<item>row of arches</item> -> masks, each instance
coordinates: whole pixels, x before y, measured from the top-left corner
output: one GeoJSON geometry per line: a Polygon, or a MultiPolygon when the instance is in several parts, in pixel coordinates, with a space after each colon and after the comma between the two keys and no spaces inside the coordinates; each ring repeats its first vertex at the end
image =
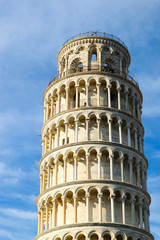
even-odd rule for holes
{"type": "Polygon", "coordinates": [[[123,83],[119,80],[109,80],[105,78],[96,79],[92,77],[88,79],[71,80],[68,84],[63,82],[59,87],[54,86],[54,90],[50,89],[45,97],[44,108],[44,123],[55,115],[66,110],[77,108],[90,107],[103,107],[114,108],[126,112],[130,114],[141,121],[141,103],[139,95],[134,89],[127,84],[123,83]]]}
{"type": "Polygon", "coordinates": [[[108,180],[119,181],[128,183],[132,184],[141,188],[145,191],[147,191],[147,183],[146,185],[147,177],[146,172],[147,166],[143,159],[137,155],[133,156],[129,152],[125,151],[121,151],[117,149],[112,150],[105,148],[107,147],[102,147],[101,150],[94,147],[88,149],[82,148],[78,148],[76,152],[70,149],[63,153],[62,152],[56,153],[44,159],[40,166],[40,193],[47,189],[58,184],[80,180],[93,179],[103,179],[108,180]]]}
{"type": "Polygon", "coordinates": [[[74,143],[88,141],[98,141],[113,142],[126,145],[140,151],[143,154],[143,128],[135,121],[128,118],[123,115],[114,114],[110,115],[109,113],[103,112],[96,113],[92,112],[87,113],[73,113],[66,117],[65,116],[61,117],[57,120],[51,122],[43,129],[42,144],[42,148],[43,150],[42,155],[46,154],[49,151],[57,147],[62,146],[66,144],[74,143]]]}
{"type": "Polygon", "coordinates": [[[41,201],[39,201],[39,219],[42,231],[58,226],[65,224],[81,223],[90,222],[106,222],[119,223],[128,225],[132,225],[149,231],[149,208],[148,201],[142,194],[138,194],[128,189],[123,189],[119,188],[113,189],[110,187],[103,187],[100,189],[94,186],[90,186],[87,191],[84,187],[80,187],[74,191],[67,189],[64,193],[58,192],[55,193],[54,196],[48,195],[46,199],[41,198],[41,201]]]}
{"type": "Polygon", "coordinates": [[[97,231],[91,231],[88,233],[81,231],[75,234],[71,233],[68,233],[63,236],[64,237],[58,236],[54,237],[46,238],[46,240],[82,240],[118,240],[149,240],[151,239],[147,237],[141,236],[142,235],[135,232],[133,235],[133,232],[129,233],[130,232],[126,233],[122,231],[113,232],[108,230],[101,233],[100,233],[97,231]]]}

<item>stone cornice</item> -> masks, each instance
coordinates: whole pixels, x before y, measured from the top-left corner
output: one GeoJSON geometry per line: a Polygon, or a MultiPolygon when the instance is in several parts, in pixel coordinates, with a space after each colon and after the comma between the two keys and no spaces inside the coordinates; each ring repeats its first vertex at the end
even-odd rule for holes
{"type": "Polygon", "coordinates": [[[43,101],[44,103],[44,99],[46,94],[49,89],[57,83],[68,78],[69,79],[76,76],[92,75],[99,75],[108,76],[116,78],[121,79],[132,85],[139,93],[143,103],[143,97],[141,92],[139,88],[131,81],[127,79],[122,76],[111,73],[106,72],[102,72],[94,70],[91,70],[87,72],[86,71],[84,72],[78,72],[68,75],[70,76],[65,76],[56,80],[51,84],[47,87],[43,95],[43,101]]]}
{"type": "Polygon", "coordinates": [[[143,235],[147,235],[150,239],[154,240],[154,239],[153,235],[149,232],[148,232],[143,229],[129,225],[126,225],[118,223],[103,223],[95,222],[93,223],[82,223],[68,224],[53,228],[43,232],[36,236],[34,240],[38,240],[38,239],[46,234],[61,230],[72,229],[77,228],[77,229],[77,233],[79,230],[78,228],[89,227],[94,227],[94,231],[96,228],[97,227],[104,227],[106,231],[107,229],[105,228],[110,228],[121,229],[123,231],[128,230],[126,231],[131,231],[143,234],[143,235]]]}
{"type": "Polygon", "coordinates": [[[85,110],[94,110],[95,108],[96,112],[98,110],[104,110],[110,112],[119,113],[124,115],[132,119],[133,119],[142,127],[143,133],[144,135],[144,128],[142,123],[136,118],[130,114],[124,111],[113,108],[104,107],[100,106],[102,107],[88,106],[90,107],[81,107],[65,110],[59,113],[58,113],[54,116],[46,121],[46,123],[42,126],[41,133],[42,136],[42,132],[44,128],[49,122],[58,117],[67,113],[76,112],[76,111],[85,110]]]}
{"type": "Polygon", "coordinates": [[[72,143],[60,146],[53,149],[49,151],[41,158],[39,162],[38,167],[40,170],[40,165],[44,158],[48,156],[48,155],[57,151],[63,149],[74,146],[90,145],[94,145],[96,144],[102,146],[102,145],[107,146],[107,145],[109,146],[113,146],[126,149],[131,151],[139,155],[143,158],[146,163],[148,169],[148,162],[146,158],[142,153],[135,149],[126,145],[121,144],[112,142],[100,141],[84,141],[82,142],[72,143]]]}
{"type": "Polygon", "coordinates": [[[132,189],[140,192],[144,194],[149,200],[149,202],[151,202],[151,198],[148,192],[144,191],[140,188],[136,186],[129,183],[122,182],[118,181],[110,180],[94,179],[90,179],[92,180],[75,180],[70,182],[59,184],[55,186],[51,187],[48,189],[47,189],[40,194],[39,195],[36,200],[36,205],[38,204],[38,200],[45,194],[52,191],[57,189],[57,190],[63,187],[66,187],[74,185],[83,184],[83,185],[86,184],[92,183],[105,184],[110,185],[108,184],[115,185],[116,187],[118,186],[131,188],[132,189]]]}

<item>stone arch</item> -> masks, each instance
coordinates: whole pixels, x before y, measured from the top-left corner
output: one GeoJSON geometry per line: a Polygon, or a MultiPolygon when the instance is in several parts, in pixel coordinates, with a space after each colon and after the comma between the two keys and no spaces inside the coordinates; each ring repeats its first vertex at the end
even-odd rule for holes
{"type": "Polygon", "coordinates": [[[77,203],[77,222],[79,223],[86,222],[86,218],[85,214],[82,214],[82,208],[85,213],[87,210],[86,201],[86,197],[87,189],[86,191],[85,187],[78,187],[80,188],[76,189],[77,203]]]}

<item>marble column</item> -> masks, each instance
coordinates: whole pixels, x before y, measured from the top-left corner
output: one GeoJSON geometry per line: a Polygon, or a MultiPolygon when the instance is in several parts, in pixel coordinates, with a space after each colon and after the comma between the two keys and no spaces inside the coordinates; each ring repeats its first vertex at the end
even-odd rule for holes
{"type": "Polygon", "coordinates": [[[110,198],[111,202],[111,222],[114,223],[115,221],[115,205],[114,207],[115,194],[112,194],[110,198]]]}
{"type": "Polygon", "coordinates": [[[118,101],[118,110],[121,110],[121,98],[120,94],[121,88],[119,87],[117,87],[118,101]]]}
{"type": "Polygon", "coordinates": [[[86,200],[86,222],[89,222],[89,194],[88,192],[85,196],[86,200]]]}
{"type": "Polygon", "coordinates": [[[119,129],[119,143],[122,144],[122,121],[120,120],[118,121],[119,129]]]}
{"type": "Polygon", "coordinates": [[[76,85],[75,87],[76,89],[76,108],[78,108],[78,92],[79,86],[76,85]]]}
{"type": "Polygon", "coordinates": [[[108,106],[110,109],[111,105],[111,86],[113,85],[109,84],[107,85],[108,93],[108,106]]]}
{"type": "Polygon", "coordinates": [[[114,166],[113,161],[114,156],[112,155],[109,156],[110,160],[110,180],[113,180],[114,176],[113,178],[113,169],[114,168],[113,164],[114,166]]]}
{"type": "Polygon", "coordinates": [[[99,222],[102,222],[102,198],[103,194],[101,192],[99,195],[98,193],[98,197],[99,209],[99,222]]]}
{"type": "Polygon", "coordinates": [[[98,83],[97,86],[97,105],[99,108],[100,104],[100,83],[98,83]]]}

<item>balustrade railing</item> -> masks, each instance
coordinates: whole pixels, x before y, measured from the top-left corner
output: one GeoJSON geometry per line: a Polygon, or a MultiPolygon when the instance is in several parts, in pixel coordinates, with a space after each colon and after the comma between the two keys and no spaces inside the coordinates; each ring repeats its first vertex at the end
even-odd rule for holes
{"type": "Polygon", "coordinates": [[[79,73],[92,71],[101,72],[103,72],[108,73],[114,76],[118,76],[116,75],[122,76],[122,77],[127,79],[132,82],[138,87],[139,87],[138,81],[136,80],[135,76],[131,73],[127,74],[123,72],[121,72],[117,70],[114,72],[108,68],[104,66],[103,67],[98,65],[94,65],[92,66],[79,66],[76,68],[72,68],[62,72],[61,74],[58,73],[53,76],[49,82],[48,86],[49,85],[55,81],[60,78],[67,77],[73,74],[77,75],[75,74],[79,73]]]}
{"type": "Polygon", "coordinates": [[[121,44],[127,49],[128,49],[125,43],[119,38],[111,34],[106,33],[104,32],[94,31],[90,31],[88,32],[80,33],[68,39],[67,40],[63,45],[64,45],[73,40],[76,39],[84,37],[94,37],[94,36],[98,37],[102,37],[117,41],[117,42],[121,44]]]}

